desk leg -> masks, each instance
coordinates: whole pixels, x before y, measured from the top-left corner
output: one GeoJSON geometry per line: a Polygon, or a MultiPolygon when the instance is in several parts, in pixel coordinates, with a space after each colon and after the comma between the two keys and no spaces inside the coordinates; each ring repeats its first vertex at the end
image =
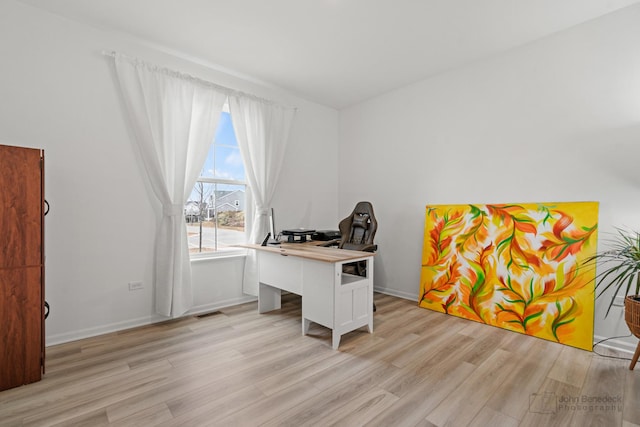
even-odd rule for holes
{"type": "Polygon", "coordinates": [[[305,335],[308,333],[311,321],[305,318],[303,318],[302,325],[302,334],[305,335]]]}
{"type": "Polygon", "coordinates": [[[341,335],[334,330],[332,332],[332,346],[334,350],[337,350],[338,349],[341,337],[341,335]]]}
{"type": "Polygon", "coordinates": [[[259,313],[264,313],[269,311],[276,310],[281,308],[281,290],[265,284],[259,282],[258,309],[259,313]]]}
{"type": "Polygon", "coordinates": [[[370,280],[368,292],[368,297],[369,301],[368,306],[368,331],[371,335],[373,332],[373,314],[375,305],[374,301],[374,297],[373,286],[374,288],[373,279],[373,258],[367,260],[367,271],[370,272],[369,279],[370,280]]]}

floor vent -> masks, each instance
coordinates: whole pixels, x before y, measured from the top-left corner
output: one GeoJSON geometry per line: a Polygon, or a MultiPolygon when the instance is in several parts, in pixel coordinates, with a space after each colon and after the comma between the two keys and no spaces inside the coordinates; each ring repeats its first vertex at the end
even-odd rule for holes
{"type": "Polygon", "coordinates": [[[213,311],[215,312],[210,312],[197,315],[195,317],[199,319],[204,318],[210,317],[216,315],[223,314],[219,311],[213,311]]]}

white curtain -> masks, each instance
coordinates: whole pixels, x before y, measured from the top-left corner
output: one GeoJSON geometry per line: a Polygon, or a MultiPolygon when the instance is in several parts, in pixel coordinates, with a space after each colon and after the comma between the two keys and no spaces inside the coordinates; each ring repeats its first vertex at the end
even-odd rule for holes
{"type": "MultiPolygon", "coordinates": [[[[295,109],[276,105],[267,101],[240,95],[229,96],[229,104],[233,125],[237,140],[245,165],[245,173],[252,193],[254,205],[254,216],[249,233],[249,243],[261,243],[269,229],[268,222],[268,217],[279,174],[283,161],[289,133],[295,109]]],[[[255,251],[248,251],[244,269],[243,292],[252,295],[257,295],[258,289],[257,261],[255,251]]]]}
{"type": "Polygon", "coordinates": [[[144,62],[116,53],[114,58],[117,77],[149,179],[155,193],[163,207],[162,218],[157,230],[155,258],[155,297],[156,313],[174,318],[181,315],[193,305],[191,275],[186,228],[183,209],[207,156],[227,94],[220,88],[189,76],[152,66],[144,62]]]}

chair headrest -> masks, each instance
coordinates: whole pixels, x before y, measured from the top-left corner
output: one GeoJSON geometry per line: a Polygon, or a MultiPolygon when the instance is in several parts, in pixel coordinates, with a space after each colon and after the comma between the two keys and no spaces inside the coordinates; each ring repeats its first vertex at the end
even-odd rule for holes
{"type": "Polygon", "coordinates": [[[365,213],[355,213],[353,218],[352,221],[352,227],[355,227],[367,229],[369,226],[369,214],[365,213]]]}

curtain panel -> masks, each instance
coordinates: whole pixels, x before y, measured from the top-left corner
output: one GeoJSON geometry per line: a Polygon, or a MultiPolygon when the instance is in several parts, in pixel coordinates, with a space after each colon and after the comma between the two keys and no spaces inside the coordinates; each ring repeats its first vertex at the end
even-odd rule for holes
{"type": "Polygon", "coordinates": [[[228,93],[219,87],[183,74],[160,68],[115,52],[113,56],[118,81],[134,132],[137,145],[153,190],[163,206],[161,221],[158,225],[154,267],[155,305],[157,313],[169,317],[177,317],[185,313],[193,304],[191,281],[191,273],[186,226],[183,209],[204,163],[215,132],[220,115],[228,93]]]}
{"type": "MultiPolygon", "coordinates": [[[[268,216],[282,165],[295,109],[277,105],[261,99],[234,94],[229,97],[229,107],[237,140],[245,166],[245,173],[250,187],[254,205],[254,215],[250,230],[247,230],[249,243],[261,243],[269,229],[268,222],[268,216]]],[[[257,259],[254,251],[248,251],[246,259],[243,280],[243,292],[250,295],[257,295],[258,289],[257,259]]]]}

